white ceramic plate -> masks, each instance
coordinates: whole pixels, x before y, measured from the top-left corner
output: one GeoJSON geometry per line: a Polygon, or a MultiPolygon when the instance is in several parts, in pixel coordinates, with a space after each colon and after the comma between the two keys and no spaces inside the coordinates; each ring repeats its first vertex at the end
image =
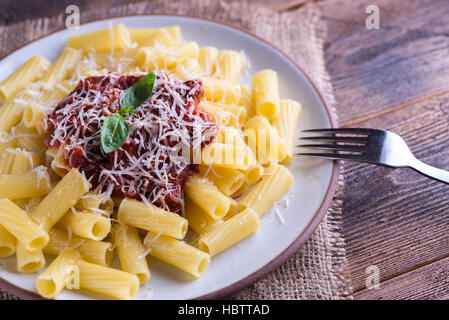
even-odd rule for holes
{"type": "MultiPolygon", "coordinates": [[[[138,299],[170,299],[219,298],[227,295],[250,284],[276,267],[297,251],[302,244],[307,240],[324,215],[329,205],[336,187],[338,168],[333,162],[313,159],[296,158],[288,167],[294,175],[295,183],[288,192],[290,198],[288,208],[279,207],[285,223],[281,223],[281,219],[271,210],[261,218],[261,227],[258,232],[235,246],[213,258],[209,268],[202,278],[193,281],[180,271],[155,259],[150,259],[151,279],[139,292],[138,299]]],[[[76,31],[64,30],[38,40],[14,52],[0,62],[0,78],[4,78],[16,69],[33,54],[40,54],[53,61],[64,46],[67,37],[76,34],[89,32],[108,27],[108,23],[116,24],[123,23],[130,28],[152,28],[179,25],[182,30],[184,40],[197,41],[200,46],[214,46],[220,49],[244,50],[251,62],[250,76],[262,69],[269,68],[278,71],[281,98],[298,100],[302,105],[303,110],[297,132],[301,129],[331,127],[336,126],[332,116],[317,88],[297,65],[280,51],[261,39],[237,28],[220,23],[190,17],[153,15],[125,17],[95,22],[83,25],[76,31]]],[[[36,275],[23,275],[16,272],[15,257],[6,259],[0,259],[0,287],[25,298],[36,298],[34,286],[36,275]]],[[[64,290],[57,299],[90,299],[99,297],[86,292],[64,290]]],[[[241,80],[249,83],[251,78],[241,80]]]]}

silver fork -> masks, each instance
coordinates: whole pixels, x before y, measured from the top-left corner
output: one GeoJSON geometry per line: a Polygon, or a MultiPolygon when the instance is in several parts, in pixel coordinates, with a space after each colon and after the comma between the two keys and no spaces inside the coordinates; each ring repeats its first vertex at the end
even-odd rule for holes
{"type": "Polygon", "coordinates": [[[398,135],[392,132],[388,131],[374,129],[354,128],[341,128],[337,129],[320,129],[304,130],[305,133],[315,133],[319,135],[303,137],[299,139],[320,143],[298,145],[297,147],[329,151],[330,152],[310,153],[296,153],[296,155],[300,155],[339,160],[346,160],[371,163],[395,168],[408,167],[413,169],[422,174],[439,181],[449,183],[449,172],[444,170],[433,167],[422,162],[415,157],[409,149],[405,141],[398,135]]]}

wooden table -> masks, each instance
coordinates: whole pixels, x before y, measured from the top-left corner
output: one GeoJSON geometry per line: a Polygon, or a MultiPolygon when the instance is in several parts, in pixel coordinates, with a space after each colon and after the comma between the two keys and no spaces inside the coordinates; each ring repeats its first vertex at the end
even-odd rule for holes
{"type": "MultiPolygon", "coordinates": [[[[417,157],[431,164],[449,170],[449,1],[445,0],[322,0],[315,1],[322,10],[329,32],[325,45],[326,66],[331,76],[337,100],[341,126],[349,127],[369,127],[392,130],[404,137],[417,157]],[[368,30],[365,26],[365,8],[373,3],[380,8],[380,30],[368,30]]],[[[366,164],[344,163],[345,181],[343,217],[347,254],[356,299],[449,299],[449,186],[433,181],[407,169],[393,170],[366,164]],[[366,268],[373,265],[379,268],[381,281],[379,289],[366,290],[366,268]]],[[[62,12],[68,4],[78,4],[83,11],[95,6],[114,6],[127,2],[118,0],[80,1],[22,0],[0,0],[0,23],[9,24],[23,20],[62,12]]],[[[257,0],[277,11],[293,10],[304,4],[308,0],[257,0]]]]}

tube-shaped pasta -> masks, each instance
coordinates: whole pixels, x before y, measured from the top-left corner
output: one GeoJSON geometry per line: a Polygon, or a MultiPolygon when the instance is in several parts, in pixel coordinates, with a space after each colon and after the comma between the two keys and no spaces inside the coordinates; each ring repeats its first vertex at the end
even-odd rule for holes
{"type": "Polygon", "coordinates": [[[104,194],[100,194],[95,192],[90,192],[85,195],[81,197],[75,205],[75,209],[79,211],[88,211],[100,213],[106,215],[112,215],[114,207],[114,203],[112,199],[104,194]]]}
{"type": "Polygon", "coordinates": [[[14,162],[11,168],[11,169],[10,173],[14,175],[15,174],[19,174],[27,172],[36,167],[40,165],[41,165],[41,159],[39,155],[39,154],[32,152],[21,150],[20,149],[15,151],[14,162]]]}
{"type": "Polygon", "coordinates": [[[254,75],[252,80],[253,86],[253,96],[257,114],[264,116],[270,119],[274,119],[278,115],[279,111],[279,92],[278,77],[276,72],[272,70],[263,70],[254,75]]]}
{"type": "Polygon", "coordinates": [[[158,238],[157,234],[149,232],[144,240],[144,246],[151,249],[150,255],[178,268],[196,277],[200,277],[208,268],[210,261],[210,256],[206,253],[201,251],[185,242],[161,235],[158,238]]]}
{"type": "Polygon", "coordinates": [[[73,87],[72,82],[68,81],[63,81],[50,90],[45,90],[42,95],[39,102],[33,102],[24,107],[23,116],[22,121],[24,126],[32,128],[38,128],[42,131],[43,124],[43,120],[47,112],[51,107],[54,102],[61,100],[70,93],[70,91],[73,87]]]}
{"type": "Polygon", "coordinates": [[[139,280],[137,276],[133,274],[115,269],[102,266],[90,263],[83,260],[78,260],[77,265],[79,268],[80,284],[80,288],[85,289],[107,295],[120,299],[126,300],[135,298],[139,289],[139,280]]]}
{"type": "Polygon", "coordinates": [[[247,113],[246,108],[231,104],[227,104],[216,102],[209,102],[209,101],[204,104],[206,110],[210,110],[214,113],[219,113],[223,111],[225,111],[231,113],[235,119],[234,121],[230,121],[229,126],[232,126],[238,128],[242,126],[245,122],[247,117],[247,113]]]}
{"type": "Polygon", "coordinates": [[[63,148],[59,148],[51,147],[45,152],[46,156],[50,161],[50,166],[55,173],[62,177],[66,175],[71,169],[71,168],[65,160],[64,155],[65,157],[65,149],[63,148]]]}
{"type": "Polygon", "coordinates": [[[21,273],[26,274],[35,273],[45,267],[45,258],[43,254],[42,250],[36,250],[32,251],[28,250],[19,242],[17,244],[16,250],[17,266],[17,270],[21,273]]]}
{"type": "Polygon", "coordinates": [[[217,48],[213,47],[205,47],[199,49],[199,55],[198,59],[200,67],[200,71],[205,74],[211,76],[215,70],[215,63],[218,53],[218,52],[217,48]]]}
{"type": "Polygon", "coordinates": [[[188,59],[191,58],[196,59],[198,58],[199,50],[198,46],[196,42],[186,42],[172,45],[164,48],[154,47],[143,47],[139,49],[136,64],[142,68],[151,69],[157,68],[166,69],[170,69],[174,67],[184,59],[188,59]]]}
{"type": "Polygon", "coordinates": [[[44,142],[43,136],[41,136],[35,128],[28,128],[21,124],[16,126],[11,129],[12,134],[17,137],[13,140],[17,146],[28,151],[31,151],[40,154],[44,154],[46,149],[44,142]]]}
{"type": "Polygon", "coordinates": [[[92,51],[104,51],[117,50],[129,47],[131,43],[131,37],[129,32],[127,28],[124,24],[119,24],[111,28],[107,28],[98,31],[69,37],[67,40],[67,46],[73,48],[77,49],[81,49],[85,52],[92,51]]]}
{"type": "Polygon", "coordinates": [[[243,124],[242,120],[246,118],[246,110],[242,107],[237,107],[232,110],[222,108],[210,102],[205,103],[204,101],[199,104],[199,108],[206,110],[211,113],[214,121],[224,127],[230,126],[240,128],[243,124]]]}
{"type": "Polygon", "coordinates": [[[224,218],[224,220],[228,220],[231,217],[235,215],[238,211],[238,202],[235,200],[231,198],[230,203],[230,208],[227,214],[224,218]]]}
{"type": "Polygon", "coordinates": [[[5,174],[11,174],[11,170],[14,164],[15,154],[15,153],[11,151],[15,151],[15,149],[9,148],[8,148],[1,153],[0,158],[0,174],[4,175],[5,174]]]}
{"type": "Polygon", "coordinates": [[[0,224],[9,232],[23,245],[25,249],[32,251],[40,250],[46,246],[49,240],[48,234],[43,230],[33,221],[31,219],[28,214],[10,200],[6,199],[0,199],[0,224]]]}
{"type": "Polygon", "coordinates": [[[221,224],[207,232],[199,239],[199,249],[209,254],[211,257],[223,251],[257,231],[260,226],[259,218],[256,212],[251,209],[246,209],[225,221],[221,224]]]}
{"type": "MultiPolygon", "coordinates": [[[[256,161],[252,150],[245,143],[242,131],[236,128],[232,127],[225,127],[220,129],[217,135],[216,140],[217,142],[227,144],[231,144],[243,147],[247,151],[248,155],[248,166],[244,168],[241,171],[246,177],[247,182],[250,184],[257,182],[263,174],[264,170],[262,166],[256,161]]],[[[237,192],[236,189],[233,193],[237,192]]]]}
{"type": "Polygon", "coordinates": [[[194,175],[188,179],[185,185],[185,190],[186,194],[191,200],[197,204],[202,208],[214,219],[219,219],[225,216],[229,210],[230,202],[229,198],[219,191],[216,186],[206,179],[202,179],[199,175],[194,175]]]}
{"type": "Polygon", "coordinates": [[[10,130],[14,126],[21,120],[23,112],[23,106],[31,102],[32,97],[26,91],[21,91],[14,96],[10,99],[6,101],[0,109],[0,130],[6,132],[10,130]]]}
{"type": "Polygon", "coordinates": [[[181,29],[177,25],[172,27],[161,28],[149,29],[128,29],[131,37],[132,42],[136,42],[140,46],[154,46],[156,42],[160,45],[168,46],[180,41],[182,37],[181,33],[181,29]]]}
{"type": "MultiPolygon", "coordinates": [[[[109,69],[118,69],[118,65],[121,64],[122,69],[125,65],[127,66],[131,65],[137,58],[138,48],[125,48],[120,50],[116,50],[113,52],[108,51],[100,52],[92,52],[88,55],[93,58],[96,64],[102,68],[109,69]]],[[[87,70],[83,70],[81,75],[92,76],[105,75],[104,70],[91,69],[87,70]]]]}
{"type": "Polygon", "coordinates": [[[247,117],[250,118],[256,115],[257,114],[255,108],[253,96],[253,91],[252,87],[248,85],[242,84],[241,87],[241,94],[240,99],[238,105],[245,107],[247,111],[247,117]]]}
{"type": "Polygon", "coordinates": [[[0,101],[4,103],[6,101],[10,99],[19,91],[23,89],[27,83],[35,81],[43,71],[44,71],[49,67],[50,63],[46,58],[41,56],[35,55],[30,58],[21,66],[4,80],[0,84],[0,101]]]}
{"type": "Polygon", "coordinates": [[[3,141],[1,142],[0,143],[0,152],[4,153],[3,152],[7,149],[9,148],[13,148],[17,147],[17,145],[16,138],[10,136],[12,135],[3,131],[0,131],[0,141],[3,141]]]}
{"type": "Polygon", "coordinates": [[[63,230],[67,230],[70,228],[73,233],[81,237],[94,240],[99,241],[103,240],[109,233],[111,229],[111,223],[110,218],[100,214],[87,211],[78,212],[74,213],[71,209],[56,223],[56,227],[57,227],[63,230]]]}
{"type": "Polygon", "coordinates": [[[240,188],[246,180],[246,175],[241,171],[237,169],[216,167],[212,168],[205,166],[200,166],[199,170],[202,176],[206,175],[206,177],[212,181],[215,186],[226,196],[230,196],[240,189],[240,188]]]}
{"type": "Polygon", "coordinates": [[[97,241],[76,236],[55,228],[52,228],[49,232],[50,241],[43,250],[45,254],[57,255],[65,248],[70,247],[75,248],[81,255],[83,259],[89,262],[105,266],[109,266],[113,257],[113,245],[109,242],[97,241]]]}
{"type": "Polygon", "coordinates": [[[223,220],[219,219],[214,219],[208,214],[203,209],[190,199],[185,199],[185,217],[188,221],[190,226],[193,230],[199,234],[202,234],[210,228],[223,222],[223,220]]]}
{"type": "Polygon", "coordinates": [[[197,75],[199,71],[199,64],[197,59],[189,58],[191,59],[186,59],[177,64],[175,68],[171,71],[175,77],[181,78],[182,79],[195,78],[197,75]]]}
{"type": "Polygon", "coordinates": [[[203,83],[205,94],[206,99],[217,102],[222,102],[228,104],[238,104],[241,94],[241,89],[240,85],[231,83],[224,80],[213,78],[203,77],[203,83]]]}
{"type": "Polygon", "coordinates": [[[250,184],[249,182],[245,182],[240,189],[236,191],[237,192],[232,195],[233,199],[241,197],[247,190],[249,188],[250,184]]]}
{"type": "Polygon", "coordinates": [[[223,50],[218,53],[217,60],[217,68],[216,73],[218,78],[221,78],[232,83],[237,83],[240,74],[243,68],[243,59],[242,55],[238,52],[233,50],[223,50]]]}
{"type": "Polygon", "coordinates": [[[13,175],[6,175],[0,176],[0,198],[6,198],[12,200],[27,198],[43,195],[47,194],[50,189],[50,179],[47,170],[41,170],[39,167],[30,172],[13,175]]]}
{"type": "Polygon", "coordinates": [[[296,126],[302,110],[301,104],[295,101],[291,100],[280,100],[279,105],[280,112],[277,118],[273,122],[274,127],[277,129],[280,138],[283,142],[286,147],[286,156],[281,162],[290,162],[293,157],[295,134],[296,126]]]}
{"type": "Polygon", "coordinates": [[[253,184],[259,181],[262,176],[266,174],[268,174],[271,172],[266,172],[263,166],[258,163],[252,163],[244,172],[246,175],[246,179],[247,183],[252,184],[253,184]]]}
{"type": "Polygon", "coordinates": [[[15,200],[13,202],[19,206],[21,208],[28,213],[29,213],[37,207],[44,197],[45,196],[39,196],[35,197],[27,198],[15,200]]]}
{"type": "Polygon", "coordinates": [[[35,285],[38,293],[45,298],[55,298],[64,288],[69,280],[74,276],[80,276],[77,262],[80,258],[80,254],[75,250],[71,248],[66,248],[58,255],[56,259],[52,261],[48,267],[37,277],[35,285]]]}
{"type": "Polygon", "coordinates": [[[30,214],[36,222],[37,221],[44,230],[49,231],[54,224],[60,219],[61,219],[68,210],[75,205],[80,198],[89,191],[91,185],[77,169],[73,169],[61,179],[55,187],[30,214]]]}
{"type": "Polygon", "coordinates": [[[11,256],[16,252],[16,241],[13,235],[0,224],[0,258],[3,258],[11,256]]]}
{"type": "Polygon", "coordinates": [[[123,223],[152,232],[159,233],[179,239],[183,239],[184,238],[188,228],[188,223],[186,219],[176,214],[157,207],[153,205],[149,206],[143,202],[128,198],[125,198],[121,203],[118,212],[117,219],[123,223]]]}
{"type": "Polygon", "coordinates": [[[72,48],[66,47],[62,52],[58,58],[54,61],[46,72],[45,72],[40,80],[43,82],[45,87],[48,88],[55,87],[57,83],[62,82],[60,81],[65,80],[72,71],[76,64],[81,60],[82,56],[81,52],[72,48]]]}
{"type": "Polygon", "coordinates": [[[256,155],[258,162],[265,166],[268,158],[273,158],[281,161],[287,156],[287,150],[276,129],[270,123],[266,117],[260,116],[254,116],[247,121],[244,127],[244,134],[250,147],[256,155]]]}
{"type": "Polygon", "coordinates": [[[204,147],[201,153],[201,163],[204,165],[212,165],[218,167],[237,169],[245,170],[249,168],[250,164],[254,163],[255,160],[251,158],[252,154],[248,149],[246,145],[236,145],[213,142],[204,147]]]}
{"type": "Polygon", "coordinates": [[[145,284],[150,278],[150,273],[145,254],[145,249],[143,246],[139,235],[137,229],[131,226],[126,226],[119,224],[114,226],[112,234],[113,242],[117,252],[122,270],[136,275],[139,279],[141,285],[145,284]]]}
{"type": "Polygon", "coordinates": [[[274,174],[266,176],[258,183],[254,187],[239,203],[240,210],[251,208],[260,216],[270,208],[288,189],[293,183],[293,178],[288,169],[281,165],[278,165],[274,174]]]}

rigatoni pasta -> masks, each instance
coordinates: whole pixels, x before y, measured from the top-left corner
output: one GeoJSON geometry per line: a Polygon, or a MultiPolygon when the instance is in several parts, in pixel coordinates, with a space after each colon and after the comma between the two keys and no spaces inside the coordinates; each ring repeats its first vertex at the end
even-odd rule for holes
{"type": "Polygon", "coordinates": [[[39,55],[35,55],[29,59],[14,72],[1,82],[0,83],[0,101],[4,103],[5,101],[9,100],[19,91],[25,87],[25,85],[36,80],[42,72],[49,68],[50,62],[45,58],[39,55]]]}
{"type": "Polygon", "coordinates": [[[151,250],[150,255],[155,257],[184,271],[196,277],[201,276],[208,268],[210,261],[210,256],[185,242],[168,237],[149,232],[144,239],[144,245],[151,250]]]}
{"type": "Polygon", "coordinates": [[[252,82],[253,86],[253,95],[254,99],[255,107],[257,114],[267,117],[269,119],[273,119],[277,117],[279,113],[279,90],[278,77],[276,72],[272,70],[267,69],[259,72],[253,76],[252,82]]]}
{"type": "Polygon", "coordinates": [[[26,249],[22,243],[18,242],[16,247],[17,267],[18,272],[26,274],[35,273],[44,268],[46,260],[43,254],[42,250],[33,250],[33,251],[26,249]]]}
{"type": "Polygon", "coordinates": [[[141,285],[145,284],[150,278],[150,273],[147,262],[145,248],[144,248],[137,229],[131,226],[127,226],[120,224],[115,224],[112,235],[115,248],[116,248],[122,270],[136,275],[139,279],[141,285]]]}
{"type": "Polygon", "coordinates": [[[48,233],[49,235],[49,243],[43,248],[44,253],[52,255],[57,255],[67,247],[74,248],[79,252],[85,261],[105,266],[109,266],[113,258],[113,247],[110,242],[102,241],[97,241],[80,237],[58,229],[53,227],[48,233]]]}
{"type": "Polygon", "coordinates": [[[90,33],[73,36],[69,37],[67,41],[67,46],[73,48],[77,49],[81,49],[87,52],[92,50],[99,51],[117,50],[118,49],[129,47],[131,43],[131,37],[129,31],[126,26],[122,24],[119,24],[109,29],[109,28],[90,33]]]}
{"type": "Polygon", "coordinates": [[[47,194],[50,190],[50,179],[47,170],[40,167],[38,167],[28,172],[12,175],[6,175],[0,176],[0,198],[6,198],[11,200],[27,198],[43,195],[47,194]]]}
{"type": "Polygon", "coordinates": [[[72,207],[73,207],[80,198],[89,191],[91,185],[79,171],[73,168],[55,187],[42,201],[31,214],[34,220],[38,222],[44,230],[49,231],[54,224],[63,217],[66,212],[72,207]]]}
{"type": "Polygon", "coordinates": [[[120,299],[135,298],[140,286],[152,281],[147,257],[158,259],[197,278],[208,270],[211,258],[256,232],[260,225],[259,218],[294,183],[290,171],[278,163],[292,161],[295,127],[301,110],[299,102],[279,99],[279,75],[273,70],[263,70],[255,74],[250,85],[238,83],[241,76],[247,76],[249,61],[242,51],[209,46],[201,47],[194,41],[183,41],[180,27],[176,26],[147,29],[128,29],[123,23],[97,31],[68,37],[66,46],[52,64],[40,56],[34,56],[15,72],[0,83],[0,177],[0,258],[16,255],[18,272],[35,273],[45,268],[46,255],[57,256],[36,279],[36,292],[47,298],[55,298],[64,288],[70,290],[85,289],[120,299]],[[109,268],[115,251],[118,257],[120,269],[109,268]]]}
{"type": "Polygon", "coordinates": [[[240,74],[243,68],[243,59],[242,55],[238,52],[233,50],[223,50],[218,53],[216,65],[216,76],[232,83],[237,83],[240,74]]]}
{"type": "Polygon", "coordinates": [[[198,59],[200,67],[200,71],[205,74],[210,76],[214,73],[215,69],[215,65],[218,53],[218,49],[214,47],[205,47],[199,49],[199,54],[198,59]]]}
{"type": "Polygon", "coordinates": [[[239,203],[240,210],[251,208],[260,216],[268,210],[287,190],[293,183],[293,178],[288,169],[281,165],[279,165],[274,173],[275,174],[265,176],[239,203]]]}
{"type": "Polygon", "coordinates": [[[291,100],[280,100],[279,105],[279,115],[273,122],[274,127],[276,128],[280,139],[286,147],[286,154],[285,158],[280,161],[282,162],[290,162],[293,158],[293,153],[295,137],[296,125],[300,116],[302,108],[298,102],[291,100]]]}
{"type": "Polygon", "coordinates": [[[139,280],[137,276],[133,274],[119,270],[102,266],[84,261],[85,260],[78,260],[77,265],[79,269],[79,280],[80,288],[85,289],[107,295],[115,298],[127,300],[135,298],[139,289],[139,280]]]}
{"type": "Polygon", "coordinates": [[[16,241],[13,235],[0,224],[0,258],[3,258],[11,256],[15,254],[16,250],[16,241]]]}
{"type": "Polygon", "coordinates": [[[132,199],[126,198],[121,203],[119,208],[117,217],[119,221],[145,230],[163,234],[169,236],[179,239],[183,239],[187,231],[188,224],[187,220],[180,216],[152,205],[148,205],[142,202],[132,199]]]}
{"type": "Polygon", "coordinates": [[[21,209],[11,201],[7,199],[0,199],[0,224],[20,242],[26,250],[35,251],[43,249],[47,244],[49,240],[48,234],[34,222],[31,219],[28,214],[21,209]]]}
{"type": "Polygon", "coordinates": [[[259,218],[256,212],[252,209],[248,208],[227,220],[223,223],[206,232],[199,240],[199,249],[209,254],[211,257],[221,252],[257,231],[260,227],[259,218]]]}
{"type": "Polygon", "coordinates": [[[198,205],[209,215],[214,219],[218,219],[224,217],[228,213],[230,205],[230,201],[228,197],[227,197],[218,190],[216,186],[215,186],[207,180],[202,178],[198,174],[189,179],[185,186],[186,195],[194,202],[198,205]]]}
{"type": "Polygon", "coordinates": [[[36,289],[43,297],[50,298],[54,298],[60,293],[70,280],[73,277],[80,277],[80,271],[77,262],[80,258],[80,254],[75,250],[71,248],[63,249],[56,259],[55,258],[45,271],[39,275],[36,281],[36,289]]]}
{"type": "Polygon", "coordinates": [[[111,229],[111,220],[107,217],[98,213],[94,212],[84,211],[78,212],[74,210],[70,210],[56,223],[56,227],[65,230],[70,230],[76,235],[85,238],[100,241],[107,237],[111,229]]]}

